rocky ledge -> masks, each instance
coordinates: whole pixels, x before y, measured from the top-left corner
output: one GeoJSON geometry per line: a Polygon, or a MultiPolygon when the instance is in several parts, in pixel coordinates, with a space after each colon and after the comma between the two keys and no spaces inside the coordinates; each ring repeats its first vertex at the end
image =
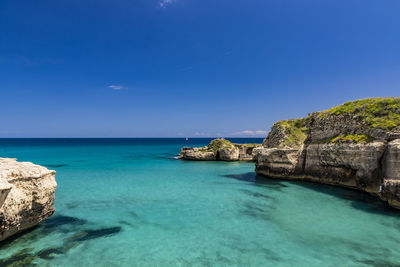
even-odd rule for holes
{"type": "Polygon", "coordinates": [[[4,158],[0,158],[0,241],[1,241],[17,233],[32,227],[40,223],[53,214],[55,210],[53,204],[55,197],[55,192],[57,185],[55,179],[55,172],[44,167],[27,162],[19,162],[15,159],[4,158]]]}
{"type": "Polygon", "coordinates": [[[400,208],[400,98],[375,98],[349,102],[326,111],[312,113],[306,118],[288,120],[275,123],[264,142],[262,147],[255,148],[253,152],[256,163],[256,170],[258,174],[274,178],[306,180],[316,182],[350,187],[371,193],[386,201],[393,207],[400,208]]]}
{"type": "Polygon", "coordinates": [[[254,148],[262,146],[259,144],[238,144],[232,143],[225,139],[215,139],[210,142],[208,146],[202,147],[185,147],[181,149],[180,156],[181,159],[189,160],[208,161],[253,161],[253,152],[254,148]]]}

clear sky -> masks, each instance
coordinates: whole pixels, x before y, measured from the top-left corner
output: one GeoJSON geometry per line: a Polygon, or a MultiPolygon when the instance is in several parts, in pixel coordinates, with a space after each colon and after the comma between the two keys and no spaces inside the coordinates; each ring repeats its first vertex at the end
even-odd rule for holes
{"type": "Polygon", "coordinates": [[[323,110],[350,100],[369,97],[400,96],[400,0],[304,0],[300,1],[276,0],[38,0],[0,0],[0,137],[117,137],[264,136],[274,121],[302,116],[313,111],[323,110]]]}

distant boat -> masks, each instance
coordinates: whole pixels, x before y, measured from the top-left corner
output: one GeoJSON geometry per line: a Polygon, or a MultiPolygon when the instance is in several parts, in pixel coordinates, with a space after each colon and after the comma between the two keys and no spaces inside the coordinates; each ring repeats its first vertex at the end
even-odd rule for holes
{"type": "Polygon", "coordinates": [[[186,141],[188,141],[190,139],[186,137],[186,141]]]}

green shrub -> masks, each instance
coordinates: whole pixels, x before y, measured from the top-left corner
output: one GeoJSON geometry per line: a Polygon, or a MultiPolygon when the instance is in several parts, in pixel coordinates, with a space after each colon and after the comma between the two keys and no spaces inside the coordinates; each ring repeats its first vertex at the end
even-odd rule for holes
{"type": "Polygon", "coordinates": [[[396,97],[392,97],[390,98],[372,98],[354,101],[345,103],[341,105],[319,113],[319,118],[325,118],[334,115],[349,114],[360,120],[362,122],[367,126],[371,128],[378,128],[386,130],[390,130],[399,126],[400,126],[400,98],[396,97]]]}
{"type": "Polygon", "coordinates": [[[227,149],[234,148],[234,145],[229,141],[225,139],[221,138],[222,139],[215,139],[210,142],[208,146],[208,150],[212,151],[216,151],[220,149],[227,149]]]}
{"type": "Polygon", "coordinates": [[[374,140],[371,136],[367,135],[359,134],[351,134],[347,135],[340,135],[333,138],[326,139],[319,142],[317,143],[331,143],[335,144],[348,143],[359,143],[364,144],[372,142],[374,140]]]}
{"type": "Polygon", "coordinates": [[[298,119],[293,119],[282,121],[277,122],[275,126],[281,127],[281,128],[285,134],[285,138],[281,144],[281,145],[285,146],[294,147],[299,147],[304,144],[304,140],[305,141],[307,137],[308,129],[309,118],[302,118],[298,119]]]}

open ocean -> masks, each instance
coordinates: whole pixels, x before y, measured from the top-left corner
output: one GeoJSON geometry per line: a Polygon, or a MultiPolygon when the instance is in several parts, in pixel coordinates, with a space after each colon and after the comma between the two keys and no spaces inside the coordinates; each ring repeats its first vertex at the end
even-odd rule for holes
{"type": "MultiPolygon", "coordinates": [[[[137,139],[0,139],[0,157],[12,157],[46,166],[57,171],[56,213],[44,223],[23,235],[11,239],[0,245],[0,266],[27,263],[43,266],[371,266],[400,266],[400,213],[367,194],[347,189],[309,183],[274,180],[255,176],[254,163],[236,162],[193,162],[173,159],[183,146],[207,145],[211,139],[137,139]]],[[[235,142],[262,142],[262,139],[243,139],[229,139],[235,142]]]]}

